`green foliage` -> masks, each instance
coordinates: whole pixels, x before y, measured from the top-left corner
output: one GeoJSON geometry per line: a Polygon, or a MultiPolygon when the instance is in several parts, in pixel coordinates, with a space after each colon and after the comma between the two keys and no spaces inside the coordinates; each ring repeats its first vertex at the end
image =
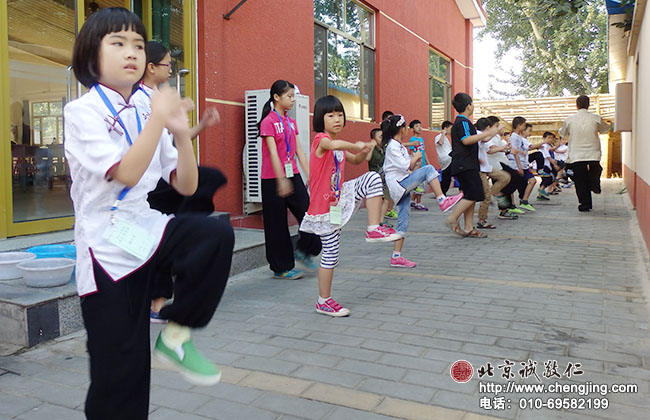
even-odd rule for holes
{"type": "Polygon", "coordinates": [[[487,26],[479,36],[490,34],[497,40],[497,64],[506,52],[514,49],[520,51],[519,58],[524,66],[520,75],[511,74],[508,82],[518,87],[518,92],[509,95],[523,95],[527,97],[572,95],[602,93],[608,91],[607,40],[606,24],[607,16],[603,0],[484,0],[488,16],[487,26]]]}

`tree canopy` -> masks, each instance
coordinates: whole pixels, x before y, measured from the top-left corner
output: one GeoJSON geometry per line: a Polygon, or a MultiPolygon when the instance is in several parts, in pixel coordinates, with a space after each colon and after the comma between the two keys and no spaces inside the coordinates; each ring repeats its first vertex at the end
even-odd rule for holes
{"type": "Polygon", "coordinates": [[[521,74],[515,74],[504,68],[511,80],[499,81],[514,84],[519,89],[516,94],[495,91],[494,93],[506,96],[523,95],[527,97],[575,95],[584,94],[603,93],[608,91],[607,42],[607,15],[603,0],[484,0],[488,18],[487,24],[479,36],[490,35],[497,40],[497,55],[495,59],[497,67],[504,54],[513,49],[519,51],[519,58],[523,66],[521,74]]]}

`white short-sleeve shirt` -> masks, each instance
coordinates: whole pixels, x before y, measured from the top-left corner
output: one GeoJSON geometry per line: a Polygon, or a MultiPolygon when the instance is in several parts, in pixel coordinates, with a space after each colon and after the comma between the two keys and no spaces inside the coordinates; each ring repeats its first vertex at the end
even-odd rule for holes
{"type": "Polygon", "coordinates": [[[383,167],[385,179],[392,199],[397,203],[402,197],[406,190],[399,182],[408,176],[411,162],[409,154],[405,146],[395,139],[391,139],[386,147],[384,163],[383,167]]]}
{"type": "MultiPolygon", "coordinates": [[[[72,181],[70,194],[74,204],[75,218],[74,238],[77,249],[77,260],[76,277],[78,293],[82,296],[96,292],[97,288],[93,272],[93,257],[114,281],[118,281],[145,264],[157,250],[155,245],[145,260],[137,259],[105,239],[104,234],[110,223],[111,213],[110,209],[121,191],[126,186],[108,177],[108,172],[118,163],[130,148],[123,130],[97,92],[97,88],[93,87],[80,98],[67,104],[64,110],[65,154],[69,164],[72,181]]],[[[115,214],[117,218],[136,224],[151,234],[159,245],[167,224],[172,217],[150,208],[147,199],[148,193],[154,189],[161,177],[169,182],[171,174],[176,168],[178,156],[169,136],[163,134],[147,169],[139,181],[125,196],[115,214]]],[[[142,107],[132,96],[127,103],[119,93],[102,85],[104,92],[123,122],[133,142],[137,142],[138,132],[136,113],[138,113],[143,127],[149,120],[150,112],[142,107]]]]}
{"type": "MultiPolygon", "coordinates": [[[[479,166],[480,172],[487,173],[492,172],[493,168],[488,159],[489,141],[478,141],[478,152],[479,166]]],[[[477,130],[477,134],[481,132],[477,130]]]]}

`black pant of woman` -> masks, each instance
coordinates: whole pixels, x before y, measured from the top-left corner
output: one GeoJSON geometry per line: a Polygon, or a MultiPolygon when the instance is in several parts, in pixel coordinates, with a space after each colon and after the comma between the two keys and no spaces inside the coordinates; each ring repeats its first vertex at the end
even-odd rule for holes
{"type": "MultiPolygon", "coordinates": [[[[176,215],[187,214],[203,215],[208,216],[214,212],[213,198],[218,188],[226,184],[227,180],[225,176],[222,172],[215,168],[200,166],[198,169],[198,184],[197,189],[193,195],[189,196],[184,196],[180,194],[169,184],[162,179],[160,179],[156,188],[148,194],[148,200],[150,207],[166,214],[172,214],[176,215]]],[[[171,298],[173,294],[173,281],[171,277],[167,281],[161,280],[155,283],[153,294],[154,298],[171,298]]]]}
{"type": "MultiPolygon", "coordinates": [[[[266,253],[266,257],[272,271],[276,273],[281,273],[295,268],[293,245],[289,231],[287,210],[288,208],[300,224],[309,207],[309,197],[300,175],[294,175],[291,179],[293,187],[293,193],[286,197],[277,196],[277,184],[276,179],[262,179],[262,198],[266,253]]],[[[295,248],[310,256],[315,256],[320,253],[322,245],[318,235],[303,232],[299,232],[299,238],[295,248]]]]}
{"type": "Polygon", "coordinates": [[[158,249],[149,261],[130,275],[115,282],[98,263],[94,263],[94,275],[98,290],[94,293],[81,298],[82,315],[87,333],[87,347],[90,358],[90,382],[84,411],[89,420],[146,420],[149,410],[150,380],[150,331],[149,312],[153,289],[159,281],[167,282],[173,274],[176,280],[174,286],[175,300],[161,310],[161,317],[191,328],[203,327],[211,320],[225,289],[230,269],[234,242],[234,234],[229,222],[218,219],[199,216],[181,215],[171,220],[168,224],[158,249]]]}

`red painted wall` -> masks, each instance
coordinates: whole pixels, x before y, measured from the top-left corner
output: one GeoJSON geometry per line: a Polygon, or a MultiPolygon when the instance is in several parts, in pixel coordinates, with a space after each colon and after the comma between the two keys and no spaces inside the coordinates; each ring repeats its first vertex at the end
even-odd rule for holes
{"type": "Polygon", "coordinates": [[[631,201],[636,212],[638,223],[648,250],[650,253],[650,185],[647,183],[632,170],[624,164],[623,167],[623,174],[624,182],[627,188],[631,201]]]}
{"type": "MultiPolygon", "coordinates": [[[[244,145],[244,108],[240,106],[206,103],[205,98],[244,103],[244,90],[268,88],[277,79],[287,79],[298,85],[302,93],[310,96],[310,106],[314,105],[313,50],[313,3],[305,0],[256,0],[245,3],[227,21],[222,16],[238,4],[239,0],[198,0],[198,71],[200,107],[216,106],[222,117],[222,123],[201,134],[199,155],[202,164],[219,167],[229,179],[228,185],[217,193],[215,200],[217,210],[230,212],[232,217],[242,215],[242,152],[244,145]]],[[[374,0],[362,2],[375,11],[376,49],[375,78],[377,120],[385,109],[404,114],[407,120],[418,119],[428,126],[428,57],[430,46],[456,61],[452,67],[452,94],[472,91],[472,71],[463,66],[472,67],[472,25],[463,18],[454,0],[411,0],[406,8],[404,3],[390,0],[374,0]],[[427,41],[426,42],[409,32],[405,27],[427,41]],[[385,15],[399,22],[403,27],[395,23],[385,15]]],[[[340,137],[347,140],[369,140],[369,131],[379,125],[375,123],[349,121],[340,137]]],[[[435,133],[425,131],[424,135],[429,158],[437,165],[434,141],[435,133]]],[[[365,163],[356,167],[350,164],[346,170],[348,178],[355,177],[368,170],[365,163]]]]}
{"type": "Polygon", "coordinates": [[[636,183],[636,175],[634,171],[630,169],[627,165],[623,164],[623,179],[633,206],[636,207],[636,195],[635,191],[636,183]]]}

